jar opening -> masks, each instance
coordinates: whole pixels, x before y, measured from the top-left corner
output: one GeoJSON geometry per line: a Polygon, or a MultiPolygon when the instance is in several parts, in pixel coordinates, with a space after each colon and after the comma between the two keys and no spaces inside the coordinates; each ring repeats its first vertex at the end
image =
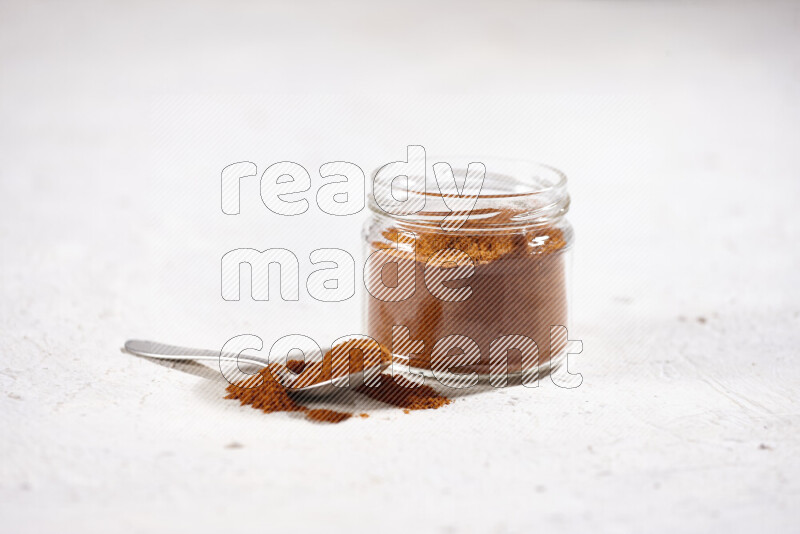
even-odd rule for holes
{"type": "Polygon", "coordinates": [[[468,230],[532,226],[549,223],[565,214],[569,206],[569,198],[566,187],[567,179],[564,173],[550,166],[528,161],[496,158],[471,158],[463,157],[427,157],[424,175],[398,176],[379,175],[380,168],[373,173],[373,193],[370,197],[369,206],[372,211],[411,224],[438,226],[446,217],[450,221],[463,219],[463,224],[458,228],[468,230]],[[485,169],[482,181],[476,178],[476,171],[481,167],[475,163],[481,163],[485,169]],[[447,163],[452,173],[452,179],[444,173],[441,163],[447,163]],[[455,182],[456,191],[446,186],[448,179],[455,182]],[[389,207],[382,199],[389,199],[389,207]],[[455,204],[462,208],[452,209],[455,204]],[[468,179],[468,169],[472,173],[468,179]]]}

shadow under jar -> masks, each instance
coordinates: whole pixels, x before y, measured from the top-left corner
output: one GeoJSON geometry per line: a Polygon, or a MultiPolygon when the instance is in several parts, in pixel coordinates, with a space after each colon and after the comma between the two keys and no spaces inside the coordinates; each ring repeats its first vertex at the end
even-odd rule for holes
{"type": "MultiPolygon", "coordinates": [[[[498,373],[515,375],[533,370],[538,377],[549,372],[559,364],[550,354],[561,356],[566,342],[566,329],[555,329],[551,341],[551,326],[568,326],[568,265],[574,232],[565,218],[569,205],[565,175],[554,168],[526,161],[482,158],[487,173],[479,191],[460,190],[465,194],[478,197],[472,210],[453,213],[443,225],[443,218],[451,213],[429,168],[424,191],[409,191],[406,199],[425,204],[417,213],[402,215],[387,213],[375,199],[393,196],[392,180],[377,178],[369,205],[371,214],[364,228],[367,262],[365,268],[365,318],[368,334],[393,353],[394,360],[410,366],[412,372],[454,379],[475,372],[483,379],[498,373]]],[[[440,158],[450,164],[459,188],[463,188],[469,160],[459,163],[458,158],[440,158]]]]}

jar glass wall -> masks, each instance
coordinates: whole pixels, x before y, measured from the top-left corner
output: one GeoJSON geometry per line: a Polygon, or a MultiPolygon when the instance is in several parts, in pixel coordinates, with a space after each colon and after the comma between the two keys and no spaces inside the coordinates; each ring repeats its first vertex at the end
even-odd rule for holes
{"type": "Polygon", "coordinates": [[[452,213],[448,195],[442,195],[430,165],[426,170],[423,190],[410,190],[405,200],[424,200],[424,207],[415,213],[399,215],[386,212],[376,199],[393,193],[393,180],[377,178],[369,205],[371,214],[364,227],[366,293],[364,312],[367,333],[392,352],[394,359],[423,374],[453,377],[475,372],[484,377],[497,371],[518,374],[534,366],[540,374],[552,368],[551,355],[562,352],[566,336],[551,338],[551,326],[568,326],[568,274],[573,232],[565,217],[569,206],[565,175],[549,166],[518,160],[442,157],[427,161],[449,163],[459,188],[463,188],[469,162],[480,161],[485,165],[485,176],[471,210],[452,213]]]}

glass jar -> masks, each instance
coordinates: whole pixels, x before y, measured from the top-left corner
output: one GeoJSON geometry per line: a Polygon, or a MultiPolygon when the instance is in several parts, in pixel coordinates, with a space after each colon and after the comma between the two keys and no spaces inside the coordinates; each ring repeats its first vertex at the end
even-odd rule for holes
{"type": "Polygon", "coordinates": [[[489,378],[532,373],[538,378],[559,364],[550,355],[562,354],[566,340],[566,328],[551,330],[553,326],[568,327],[568,267],[574,231],[565,218],[569,205],[565,174],[548,166],[520,160],[480,159],[486,169],[482,186],[465,178],[468,172],[481,171],[473,159],[450,157],[431,160],[450,164],[458,189],[472,209],[452,211],[454,195],[438,186],[437,174],[423,162],[424,176],[408,176],[409,190],[398,195],[396,176],[375,174],[369,203],[370,215],[364,227],[365,257],[365,321],[367,334],[391,351],[394,361],[419,374],[457,380],[466,376],[489,378]],[[388,213],[379,198],[399,198],[406,204],[423,208],[413,213],[388,213]]]}

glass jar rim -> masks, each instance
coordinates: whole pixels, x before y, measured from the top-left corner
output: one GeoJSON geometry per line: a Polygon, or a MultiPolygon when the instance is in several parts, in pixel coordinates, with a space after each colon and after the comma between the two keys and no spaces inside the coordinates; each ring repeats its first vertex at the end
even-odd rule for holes
{"type": "MultiPolygon", "coordinates": [[[[397,214],[387,210],[376,201],[376,195],[386,198],[394,197],[392,189],[395,179],[403,175],[380,179],[377,174],[383,167],[376,169],[372,174],[373,189],[368,202],[370,210],[376,213],[412,223],[431,224],[452,213],[444,204],[448,198],[454,198],[459,195],[442,194],[432,167],[438,163],[447,163],[450,167],[457,184],[461,179],[460,194],[464,195],[464,183],[469,164],[480,163],[486,168],[484,180],[476,195],[465,195],[476,200],[473,209],[463,215],[464,219],[480,220],[483,227],[500,226],[522,226],[545,223],[563,215],[569,208],[569,199],[566,174],[555,167],[531,160],[496,157],[482,157],[436,154],[425,158],[424,191],[407,189],[407,199],[414,197],[424,207],[414,212],[397,214]],[[493,223],[491,212],[499,216],[504,209],[506,214],[510,208],[516,212],[511,222],[505,217],[494,217],[493,223]]],[[[407,188],[411,188],[411,180],[407,178],[407,188]]],[[[411,175],[419,179],[419,174],[411,175]]]]}
{"type": "MultiPolygon", "coordinates": [[[[432,161],[432,165],[439,162],[448,163],[454,159],[471,163],[483,163],[487,169],[487,178],[495,165],[512,165],[520,167],[527,167],[529,171],[538,171],[555,179],[546,186],[526,192],[491,195],[481,194],[481,198],[496,198],[519,197],[530,195],[542,194],[555,189],[566,187],[568,178],[564,172],[550,165],[538,161],[519,158],[489,156],[481,157],[453,154],[435,154],[427,158],[432,161]]],[[[517,180],[522,181],[523,177],[513,176],[517,180]]]]}

